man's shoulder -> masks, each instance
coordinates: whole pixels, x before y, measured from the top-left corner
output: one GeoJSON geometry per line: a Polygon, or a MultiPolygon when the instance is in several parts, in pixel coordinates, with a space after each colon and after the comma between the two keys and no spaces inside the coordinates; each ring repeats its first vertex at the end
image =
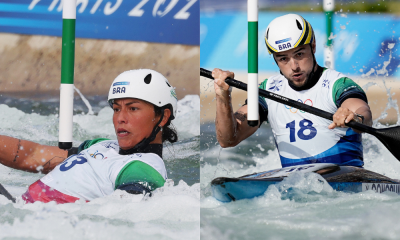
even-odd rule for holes
{"type": "Polygon", "coordinates": [[[322,86],[330,86],[327,88],[335,92],[338,89],[350,87],[359,87],[357,83],[356,83],[350,78],[344,74],[340,72],[331,69],[327,69],[325,68],[320,80],[322,82],[322,86]]]}
{"type": "Polygon", "coordinates": [[[286,79],[283,75],[279,74],[278,75],[274,75],[268,78],[264,79],[262,83],[260,84],[260,88],[266,90],[267,85],[273,84],[277,82],[284,81],[286,79]]]}
{"type": "Polygon", "coordinates": [[[322,78],[330,80],[333,80],[333,82],[342,78],[346,78],[351,79],[344,74],[335,70],[330,69],[326,68],[325,67],[323,73],[321,77],[322,78]]]}
{"type": "Polygon", "coordinates": [[[334,88],[343,87],[351,87],[353,88],[355,86],[359,87],[359,85],[349,77],[344,74],[331,69],[326,69],[321,77],[324,78],[321,80],[328,81],[329,81],[331,86],[334,88]]]}
{"type": "Polygon", "coordinates": [[[344,100],[350,96],[362,99],[363,100],[368,103],[368,101],[365,93],[361,86],[360,86],[354,81],[350,78],[343,74],[334,70],[326,69],[326,75],[323,81],[322,86],[327,83],[331,92],[332,99],[338,108],[344,100]]]}
{"type": "Polygon", "coordinates": [[[286,79],[282,74],[278,74],[276,75],[271,76],[267,79],[265,79],[265,81],[270,80],[268,81],[279,80],[286,80],[286,79]]]}

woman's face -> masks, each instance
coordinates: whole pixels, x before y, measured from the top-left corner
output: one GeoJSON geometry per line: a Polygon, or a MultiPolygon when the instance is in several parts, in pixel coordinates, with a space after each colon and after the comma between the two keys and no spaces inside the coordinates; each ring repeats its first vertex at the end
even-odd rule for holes
{"type": "Polygon", "coordinates": [[[147,102],[138,99],[132,98],[114,99],[113,108],[114,112],[113,117],[113,122],[118,141],[120,148],[125,150],[133,147],[137,144],[142,140],[150,136],[152,131],[159,119],[159,117],[155,117],[154,106],[147,102]]]}

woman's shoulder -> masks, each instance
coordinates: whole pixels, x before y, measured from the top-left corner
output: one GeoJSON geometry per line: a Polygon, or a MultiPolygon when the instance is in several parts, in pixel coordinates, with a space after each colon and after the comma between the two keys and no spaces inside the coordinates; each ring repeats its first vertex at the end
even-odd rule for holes
{"type": "Polygon", "coordinates": [[[118,141],[105,138],[98,138],[91,140],[87,140],[82,143],[78,148],[78,152],[94,147],[102,146],[106,148],[113,148],[117,150],[119,148],[118,141]]]}
{"type": "Polygon", "coordinates": [[[136,160],[144,162],[152,166],[161,166],[165,167],[165,164],[162,158],[158,155],[154,153],[137,153],[130,155],[130,156],[132,160],[136,160]]]}

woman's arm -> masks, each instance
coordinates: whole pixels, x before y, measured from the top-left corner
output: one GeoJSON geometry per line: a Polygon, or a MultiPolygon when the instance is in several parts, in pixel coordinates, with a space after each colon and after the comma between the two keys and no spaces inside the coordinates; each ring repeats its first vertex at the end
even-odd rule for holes
{"type": "Polygon", "coordinates": [[[0,135],[0,163],[6,166],[16,169],[31,172],[39,172],[46,173],[50,172],[53,168],[63,161],[68,157],[68,151],[60,149],[55,146],[49,146],[43,145],[29,141],[14,138],[0,135]]]}

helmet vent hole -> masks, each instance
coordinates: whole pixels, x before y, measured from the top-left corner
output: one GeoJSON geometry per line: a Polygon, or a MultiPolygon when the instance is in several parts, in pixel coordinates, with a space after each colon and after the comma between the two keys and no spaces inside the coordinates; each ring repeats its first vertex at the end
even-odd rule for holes
{"type": "Polygon", "coordinates": [[[152,77],[151,73],[150,73],[144,78],[144,82],[147,84],[150,84],[152,77]]]}
{"type": "Polygon", "coordinates": [[[300,29],[298,30],[303,30],[303,29],[299,21],[296,19],[297,27],[300,29]]]}
{"type": "Polygon", "coordinates": [[[269,30],[268,28],[266,35],[266,39],[268,40],[269,30]]]}
{"type": "Polygon", "coordinates": [[[169,86],[167,87],[171,87],[171,86],[166,80],[166,84],[169,86]]]}

